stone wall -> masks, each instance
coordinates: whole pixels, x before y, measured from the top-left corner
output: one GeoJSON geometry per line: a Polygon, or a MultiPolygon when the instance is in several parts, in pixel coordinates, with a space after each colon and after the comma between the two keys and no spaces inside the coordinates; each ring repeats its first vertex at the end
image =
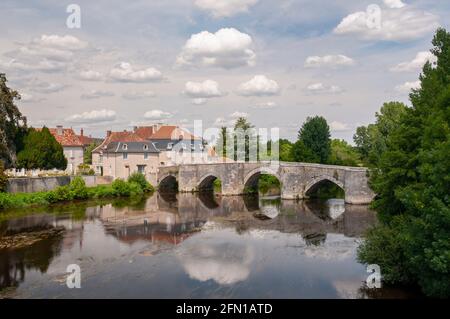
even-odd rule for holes
{"type": "MultiPolygon", "coordinates": [[[[19,178],[14,178],[8,179],[7,188],[7,192],[14,193],[31,193],[36,192],[49,191],[54,189],[60,186],[68,185],[75,176],[56,176],[54,177],[41,177],[19,178]]],[[[102,184],[108,184],[112,183],[112,178],[103,176],[81,176],[85,181],[87,186],[90,187],[96,186],[102,184]]]]}

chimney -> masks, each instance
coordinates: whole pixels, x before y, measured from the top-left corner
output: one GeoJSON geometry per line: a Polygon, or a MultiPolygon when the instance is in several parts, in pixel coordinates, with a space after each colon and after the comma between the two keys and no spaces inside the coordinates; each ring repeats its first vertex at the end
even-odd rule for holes
{"type": "Polygon", "coordinates": [[[84,131],[82,127],[80,130],[80,136],[84,136],[84,131]]]}
{"type": "Polygon", "coordinates": [[[63,127],[62,125],[58,125],[57,128],[57,135],[59,136],[63,135],[63,127]]]}
{"type": "Polygon", "coordinates": [[[134,126],[133,129],[134,132],[136,132],[138,128],[137,126],[134,126]]]}
{"type": "Polygon", "coordinates": [[[112,133],[111,130],[108,130],[106,136],[106,137],[110,137],[111,133],[112,133]]]}
{"type": "Polygon", "coordinates": [[[160,128],[161,124],[157,123],[159,124],[153,124],[152,127],[153,133],[156,133],[160,128]]]}

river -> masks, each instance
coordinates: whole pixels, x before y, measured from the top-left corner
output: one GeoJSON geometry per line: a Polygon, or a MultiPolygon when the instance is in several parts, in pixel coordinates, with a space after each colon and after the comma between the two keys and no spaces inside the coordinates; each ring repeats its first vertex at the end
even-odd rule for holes
{"type": "Polygon", "coordinates": [[[413,296],[408,291],[394,288],[369,289],[364,285],[367,277],[366,267],[356,261],[356,250],[366,230],[377,222],[375,213],[366,206],[345,205],[342,200],[314,201],[285,201],[278,198],[238,197],[218,197],[211,194],[157,194],[141,200],[124,200],[101,204],[93,202],[61,205],[36,212],[32,209],[9,215],[0,222],[0,297],[17,298],[407,298],[413,296]],[[66,267],[76,263],[81,269],[81,288],[68,289],[66,267]]]}

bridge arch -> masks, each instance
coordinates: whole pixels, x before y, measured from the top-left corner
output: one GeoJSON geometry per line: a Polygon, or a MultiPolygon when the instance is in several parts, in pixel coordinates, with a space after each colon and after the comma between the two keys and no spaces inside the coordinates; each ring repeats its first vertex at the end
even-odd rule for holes
{"type": "Polygon", "coordinates": [[[198,185],[198,189],[200,192],[209,191],[214,191],[214,182],[218,179],[220,179],[220,176],[216,176],[215,174],[211,173],[207,173],[200,178],[198,185]]]}
{"type": "Polygon", "coordinates": [[[304,189],[304,195],[307,197],[313,193],[318,187],[324,183],[329,182],[330,182],[336,185],[344,191],[344,193],[346,192],[345,185],[340,181],[334,177],[326,175],[323,175],[312,178],[305,186],[304,189]]]}
{"type": "Polygon", "coordinates": [[[244,189],[248,189],[257,187],[260,175],[262,174],[269,175],[276,177],[280,183],[280,187],[281,185],[281,180],[280,176],[277,171],[269,167],[265,166],[255,168],[245,175],[244,179],[244,189]]]}
{"type": "Polygon", "coordinates": [[[161,191],[178,191],[178,180],[176,176],[172,174],[167,174],[165,175],[164,175],[159,179],[158,190],[161,191]]]}

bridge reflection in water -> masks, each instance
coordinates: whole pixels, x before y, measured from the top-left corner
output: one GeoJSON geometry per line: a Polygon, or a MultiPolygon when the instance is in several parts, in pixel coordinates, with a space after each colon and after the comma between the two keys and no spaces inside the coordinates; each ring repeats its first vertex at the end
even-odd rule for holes
{"type": "MultiPolygon", "coordinates": [[[[25,216],[0,223],[0,243],[4,238],[40,230],[65,229],[59,235],[27,245],[0,250],[0,296],[15,297],[177,297],[181,298],[194,297],[329,297],[333,298],[360,297],[372,297],[372,292],[363,290],[362,283],[366,276],[365,267],[356,262],[355,255],[358,240],[368,228],[376,223],[376,215],[365,206],[346,205],[339,199],[325,202],[309,201],[283,201],[278,198],[236,197],[223,197],[208,193],[198,195],[166,193],[154,195],[142,201],[131,203],[117,201],[109,204],[93,206],[78,206],[76,214],[67,209],[67,214],[44,214],[25,216]],[[82,285],[87,289],[69,290],[65,287],[65,267],[72,263],[79,263],[84,275],[82,285]]],[[[383,290],[375,297],[406,297],[403,291],[383,290]]]]}

